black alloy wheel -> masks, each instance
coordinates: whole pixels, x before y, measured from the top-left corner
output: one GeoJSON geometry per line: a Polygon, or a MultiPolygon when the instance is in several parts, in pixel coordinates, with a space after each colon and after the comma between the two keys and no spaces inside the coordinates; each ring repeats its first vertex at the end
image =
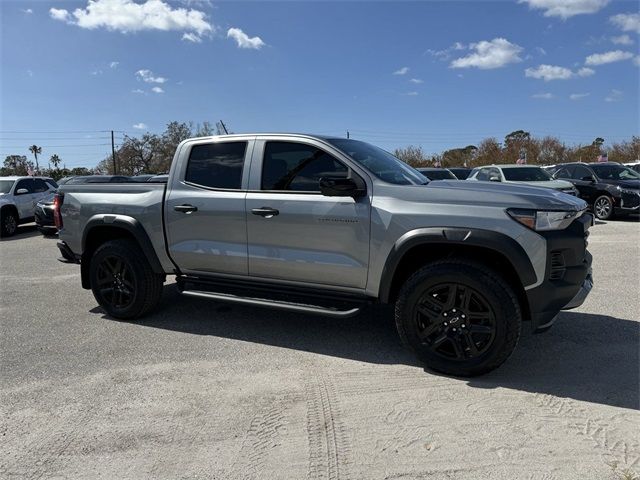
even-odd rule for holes
{"type": "Polygon", "coordinates": [[[479,292],[469,286],[457,283],[444,283],[433,287],[423,294],[414,307],[414,317],[418,329],[417,333],[425,347],[437,355],[455,361],[472,359],[480,356],[489,350],[496,334],[496,322],[495,315],[486,298],[479,292]]]}

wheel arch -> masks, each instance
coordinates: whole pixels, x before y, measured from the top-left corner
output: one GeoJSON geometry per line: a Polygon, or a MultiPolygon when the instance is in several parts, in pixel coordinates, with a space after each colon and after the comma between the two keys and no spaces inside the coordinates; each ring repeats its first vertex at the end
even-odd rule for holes
{"type": "Polygon", "coordinates": [[[135,242],[141,249],[154,273],[161,274],[165,273],[146,231],[140,222],[131,217],[116,215],[98,215],[91,218],[87,223],[84,230],[82,240],[81,275],[82,288],[91,289],[89,274],[91,261],[94,252],[105,242],[118,239],[129,239],[135,242]]]}
{"type": "Polygon", "coordinates": [[[523,248],[513,239],[502,233],[486,230],[462,228],[442,228],[435,227],[416,230],[404,235],[393,247],[384,267],[381,279],[379,297],[380,303],[393,303],[403,283],[419,268],[432,261],[448,258],[462,258],[491,267],[505,278],[515,291],[523,311],[524,320],[529,318],[529,309],[524,287],[536,282],[537,276],[529,258],[523,248]]]}

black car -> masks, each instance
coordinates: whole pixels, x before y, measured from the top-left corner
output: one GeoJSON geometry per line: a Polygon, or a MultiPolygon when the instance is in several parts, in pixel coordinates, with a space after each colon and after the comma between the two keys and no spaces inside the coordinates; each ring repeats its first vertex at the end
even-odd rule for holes
{"type": "Polygon", "coordinates": [[[589,204],[597,218],[603,220],[609,219],[616,215],[623,215],[640,212],[640,174],[616,162],[590,163],[578,163],[559,164],[554,174],[554,178],[566,180],[574,184],[579,192],[579,196],[589,204]]]}
{"type": "Polygon", "coordinates": [[[417,168],[417,170],[431,180],[459,180],[452,172],[445,168],[417,168]]]}
{"type": "Polygon", "coordinates": [[[39,231],[46,235],[53,235],[57,230],[55,224],[53,215],[54,209],[54,202],[55,192],[39,200],[34,210],[34,216],[36,225],[39,231]]]}
{"type": "Polygon", "coordinates": [[[466,180],[470,174],[472,170],[471,168],[459,167],[454,167],[447,169],[450,171],[454,174],[457,179],[462,180],[466,180]]]}

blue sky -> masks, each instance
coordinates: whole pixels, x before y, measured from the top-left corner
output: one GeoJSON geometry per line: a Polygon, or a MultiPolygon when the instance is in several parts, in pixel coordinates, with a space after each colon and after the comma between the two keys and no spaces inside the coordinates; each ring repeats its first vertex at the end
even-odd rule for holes
{"type": "Polygon", "coordinates": [[[0,158],[12,153],[29,155],[27,145],[43,145],[43,158],[58,154],[68,166],[93,166],[111,151],[107,131],[116,130],[116,137],[162,131],[168,121],[224,121],[232,131],[296,131],[353,136],[390,149],[410,144],[421,145],[427,153],[475,143],[488,136],[503,137],[512,130],[525,129],[536,135],[555,134],[568,144],[590,142],[599,135],[609,142],[627,139],[639,132],[638,1],[561,0],[410,2],[217,2],[202,0],[86,0],[82,1],[4,1],[0,4],[2,28],[0,158]]]}

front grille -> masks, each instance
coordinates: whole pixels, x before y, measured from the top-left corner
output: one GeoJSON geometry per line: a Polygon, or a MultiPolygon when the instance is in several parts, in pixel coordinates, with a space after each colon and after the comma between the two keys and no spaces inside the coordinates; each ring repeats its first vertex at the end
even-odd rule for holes
{"type": "Polygon", "coordinates": [[[558,251],[551,251],[551,271],[549,277],[550,281],[557,281],[563,279],[566,271],[565,265],[565,261],[562,252],[558,251]]]}
{"type": "Polygon", "coordinates": [[[633,192],[627,191],[623,191],[621,195],[622,199],[621,206],[625,208],[634,208],[640,206],[640,193],[633,192]]]}

